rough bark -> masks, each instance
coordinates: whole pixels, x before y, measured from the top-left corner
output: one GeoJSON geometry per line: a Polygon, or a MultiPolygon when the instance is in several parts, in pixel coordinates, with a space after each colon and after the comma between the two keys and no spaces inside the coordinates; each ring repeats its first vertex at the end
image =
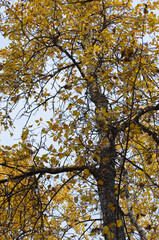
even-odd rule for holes
{"type": "Polygon", "coordinates": [[[102,109],[104,108],[106,112],[109,112],[108,105],[108,101],[106,96],[102,92],[98,84],[98,80],[94,70],[93,72],[93,67],[90,67],[91,76],[93,76],[94,80],[88,83],[89,93],[92,101],[95,105],[96,109],[98,110],[96,116],[96,123],[98,131],[99,141],[99,145],[100,153],[98,153],[100,156],[100,162],[99,167],[93,174],[97,181],[98,185],[98,191],[101,208],[101,210],[103,217],[103,233],[105,240],[111,239],[114,240],[120,239],[121,240],[125,240],[125,236],[123,224],[119,227],[116,225],[118,221],[122,221],[118,206],[117,205],[117,200],[115,190],[115,180],[116,174],[115,163],[116,153],[115,144],[115,140],[117,133],[117,129],[110,124],[111,123],[110,118],[103,120],[102,117],[102,109]],[[109,124],[107,127],[107,130],[105,130],[106,122],[109,122],[109,124]],[[103,145],[103,139],[105,143],[103,145]]]}
{"type": "Polygon", "coordinates": [[[98,169],[94,172],[94,176],[99,183],[98,186],[98,191],[101,208],[101,210],[103,217],[103,230],[105,240],[111,239],[114,240],[125,240],[125,236],[123,224],[119,227],[116,226],[117,220],[122,220],[121,216],[120,211],[117,205],[117,200],[115,190],[115,179],[116,175],[115,164],[115,151],[114,146],[110,146],[109,148],[106,148],[102,150],[101,155],[101,161],[99,169],[98,169]],[[108,159],[109,157],[109,161],[105,162],[104,163],[104,159],[108,159]],[[104,230],[108,230],[107,234],[104,230]]]}

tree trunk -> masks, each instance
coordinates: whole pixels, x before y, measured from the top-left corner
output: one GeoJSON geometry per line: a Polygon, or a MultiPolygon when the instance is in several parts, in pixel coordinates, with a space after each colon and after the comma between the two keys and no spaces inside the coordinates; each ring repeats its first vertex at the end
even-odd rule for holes
{"type": "Polygon", "coordinates": [[[108,148],[103,149],[101,155],[101,163],[99,169],[96,169],[96,173],[94,175],[97,181],[98,185],[98,191],[101,208],[101,210],[103,217],[103,235],[105,239],[106,240],[125,240],[125,237],[124,228],[122,220],[120,211],[117,205],[117,197],[115,191],[115,179],[116,175],[115,164],[114,157],[115,159],[115,153],[114,149],[110,147],[108,150],[108,148]]]}
{"type": "Polygon", "coordinates": [[[111,114],[107,118],[103,114],[103,108],[109,114],[109,103],[107,97],[102,92],[96,72],[96,67],[94,64],[90,64],[87,69],[88,71],[88,79],[92,80],[87,82],[91,101],[95,104],[96,120],[96,125],[98,133],[99,141],[99,146],[100,152],[96,153],[100,156],[100,161],[99,168],[95,170],[93,174],[98,184],[98,191],[101,208],[102,213],[103,217],[103,234],[106,240],[110,239],[115,240],[125,240],[124,228],[117,203],[117,198],[115,192],[115,181],[116,173],[115,164],[116,154],[115,143],[115,139],[117,135],[117,129],[111,125],[111,114]]]}

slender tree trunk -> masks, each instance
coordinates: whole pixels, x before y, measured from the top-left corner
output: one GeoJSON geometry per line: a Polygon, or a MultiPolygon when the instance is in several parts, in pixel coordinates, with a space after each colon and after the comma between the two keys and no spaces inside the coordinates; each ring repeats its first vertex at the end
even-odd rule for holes
{"type": "Polygon", "coordinates": [[[88,87],[91,100],[95,105],[96,110],[96,125],[98,133],[99,141],[99,145],[100,153],[98,153],[100,156],[100,160],[99,169],[95,169],[93,174],[98,184],[98,191],[101,208],[102,213],[103,217],[103,234],[106,240],[125,240],[125,236],[124,229],[118,206],[117,205],[117,201],[115,191],[115,179],[116,175],[115,162],[116,157],[115,140],[117,133],[117,129],[110,125],[111,121],[110,117],[106,118],[103,114],[103,109],[105,109],[105,112],[109,113],[109,103],[107,97],[102,92],[96,72],[96,67],[93,63],[88,66],[88,78],[91,78],[91,81],[88,81],[88,87]]]}
{"type": "Polygon", "coordinates": [[[104,148],[101,153],[101,163],[99,168],[94,175],[98,183],[98,191],[101,208],[101,210],[103,218],[103,233],[105,240],[125,240],[125,236],[123,224],[120,211],[117,205],[117,199],[115,191],[115,179],[116,175],[115,164],[115,151],[114,146],[108,148],[104,148]],[[117,223],[119,224],[120,227],[117,227],[117,223]]]}
{"type": "Polygon", "coordinates": [[[124,230],[123,225],[119,228],[116,227],[117,218],[117,206],[115,190],[115,174],[112,168],[112,163],[109,164],[101,166],[99,173],[100,173],[100,178],[103,182],[103,185],[98,184],[98,192],[101,206],[101,210],[103,215],[103,225],[104,229],[103,233],[106,240],[111,239],[115,240],[119,239],[120,240],[124,240],[125,238],[124,230]]]}

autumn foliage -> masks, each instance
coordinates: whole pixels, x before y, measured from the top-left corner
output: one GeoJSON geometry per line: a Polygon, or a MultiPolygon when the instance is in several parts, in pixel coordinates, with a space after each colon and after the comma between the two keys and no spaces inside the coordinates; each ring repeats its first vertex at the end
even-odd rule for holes
{"type": "Polygon", "coordinates": [[[88,239],[122,240],[126,239],[157,240],[159,231],[157,222],[158,210],[159,184],[158,180],[159,136],[159,68],[158,63],[159,45],[158,26],[159,21],[157,11],[159,5],[158,1],[140,1],[136,5],[130,0],[44,0],[12,1],[0,0],[1,11],[0,20],[0,30],[2,34],[9,42],[8,46],[0,50],[0,118],[2,131],[10,132],[11,138],[18,139],[14,145],[7,144],[0,147],[0,239],[38,239],[49,240],[88,239]],[[23,124],[22,130],[18,125],[19,118],[23,124]],[[20,139],[15,134],[18,127],[20,139]]]}

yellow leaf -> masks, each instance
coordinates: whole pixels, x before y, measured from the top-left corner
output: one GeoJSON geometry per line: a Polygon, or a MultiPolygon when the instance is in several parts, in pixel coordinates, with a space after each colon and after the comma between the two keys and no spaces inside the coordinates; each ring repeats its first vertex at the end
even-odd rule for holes
{"type": "Polygon", "coordinates": [[[114,223],[110,223],[109,226],[109,228],[111,228],[115,226],[116,228],[116,224],[114,223]]]}
{"type": "Polygon", "coordinates": [[[109,227],[108,226],[104,226],[102,232],[102,234],[108,234],[109,232],[109,227]]]}
{"type": "Polygon", "coordinates": [[[90,82],[92,82],[94,79],[94,77],[92,76],[87,80],[90,82]]]}
{"type": "Polygon", "coordinates": [[[53,149],[53,145],[51,144],[48,149],[48,151],[51,151],[53,149]]]}
{"type": "Polygon", "coordinates": [[[69,219],[67,222],[68,226],[71,226],[72,224],[72,223],[69,219]]]}
{"type": "Polygon", "coordinates": [[[92,145],[91,144],[93,143],[92,140],[88,140],[88,144],[92,145]]]}
{"type": "Polygon", "coordinates": [[[102,179],[98,180],[97,184],[98,182],[98,185],[103,185],[105,183],[101,180],[102,179]]]}
{"type": "Polygon", "coordinates": [[[89,175],[90,173],[88,169],[84,169],[84,173],[85,175],[89,175]]]}
{"type": "Polygon", "coordinates": [[[78,201],[78,196],[74,197],[74,202],[77,203],[78,201]]]}
{"type": "Polygon", "coordinates": [[[105,164],[109,162],[109,158],[107,157],[106,157],[102,159],[102,162],[105,164]]]}
{"type": "Polygon", "coordinates": [[[74,110],[73,112],[73,116],[74,116],[78,117],[80,114],[77,110],[74,110]]]}
{"type": "Polygon", "coordinates": [[[4,64],[0,63],[0,72],[3,68],[3,65],[4,64]]]}
{"type": "Polygon", "coordinates": [[[81,104],[85,104],[85,103],[82,99],[79,99],[78,98],[77,103],[81,104]]]}
{"type": "Polygon", "coordinates": [[[42,130],[42,133],[46,134],[48,132],[44,127],[42,130]]]}
{"type": "Polygon", "coordinates": [[[122,220],[117,220],[116,224],[117,222],[117,226],[119,229],[122,225],[122,220]]]}
{"type": "Polygon", "coordinates": [[[82,93],[83,87],[81,86],[79,86],[75,88],[75,91],[80,94],[82,93]]]}
{"type": "Polygon", "coordinates": [[[22,141],[23,140],[26,140],[28,135],[29,131],[27,128],[26,130],[24,130],[21,136],[22,141]]]}
{"type": "Polygon", "coordinates": [[[96,228],[92,229],[92,230],[90,234],[90,236],[93,236],[100,233],[101,229],[99,228],[96,228]]]}
{"type": "Polygon", "coordinates": [[[115,211],[116,207],[113,203],[109,203],[108,206],[108,207],[111,211],[115,211]]]}
{"type": "Polygon", "coordinates": [[[70,83],[68,83],[63,87],[66,89],[70,90],[72,87],[72,83],[68,82],[70,83]]]}
{"type": "Polygon", "coordinates": [[[100,162],[100,156],[98,155],[94,155],[93,158],[94,161],[98,163],[100,162]]]}

